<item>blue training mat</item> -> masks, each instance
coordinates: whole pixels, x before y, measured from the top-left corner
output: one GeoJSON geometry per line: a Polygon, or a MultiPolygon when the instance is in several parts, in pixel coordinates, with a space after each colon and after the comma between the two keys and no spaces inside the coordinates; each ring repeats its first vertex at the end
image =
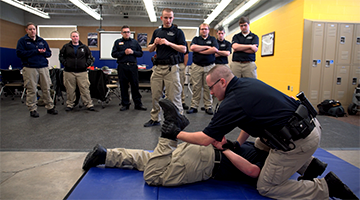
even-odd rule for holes
{"type": "MultiPolygon", "coordinates": [[[[66,199],[135,199],[139,200],[144,199],[148,200],[157,199],[242,199],[270,199],[260,195],[254,187],[241,182],[215,180],[211,179],[206,181],[190,184],[174,187],[156,187],[147,185],[143,178],[143,173],[136,170],[126,169],[95,167],[90,169],[74,186],[65,198],[66,199]]],[[[328,172],[332,171],[360,198],[360,169],[329,153],[320,148],[315,152],[314,156],[327,163],[328,167],[321,177],[324,177],[328,172]]],[[[298,174],[294,174],[290,179],[297,179],[298,174]]]]}

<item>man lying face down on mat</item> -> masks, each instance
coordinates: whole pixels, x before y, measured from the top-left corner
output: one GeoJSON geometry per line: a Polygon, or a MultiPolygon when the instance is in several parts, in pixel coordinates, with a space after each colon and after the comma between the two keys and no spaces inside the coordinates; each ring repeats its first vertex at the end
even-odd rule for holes
{"type": "MultiPolygon", "coordinates": [[[[151,152],[140,150],[119,148],[111,149],[106,149],[98,144],[94,148],[86,157],[83,164],[83,169],[87,170],[98,165],[103,164],[107,167],[117,167],[119,168],[131,166],[140,171],[144,171],[144,178],[147,184],[158,186],[174,186],[206,180],[210,178],[225,180],[243,181],[248,183],[254,185],[268,154],[268,152],[257,149],[252,142],[246,142],[240,146],[238,142],[233,143],[224,139],[220,142],[214,142],[213,145],[204,146],[196,145],[184,142],[178,145],[176,138],[170,134],[176,129],[183,130],[189,123],[188,119],[184,116],[179,114],[177,107],[169,100],[163,99],[159,103],[163,110],[166,127],[163,125],[157,147],[151,152]]],[[[304,178],[311,180],[317,176],[317,173],[311,173],[325,170],[326,164],[314,158],[320,165],[311,165],[306,169],[304,178]]]]}

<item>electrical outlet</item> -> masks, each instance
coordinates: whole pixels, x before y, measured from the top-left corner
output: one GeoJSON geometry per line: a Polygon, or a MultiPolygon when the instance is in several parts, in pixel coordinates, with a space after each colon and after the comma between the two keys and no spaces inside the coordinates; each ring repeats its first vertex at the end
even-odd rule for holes
{"type": "Polygon", "coordinates": [[[291,91],[293,91],[293,86],[291,86],[291,91]]]}

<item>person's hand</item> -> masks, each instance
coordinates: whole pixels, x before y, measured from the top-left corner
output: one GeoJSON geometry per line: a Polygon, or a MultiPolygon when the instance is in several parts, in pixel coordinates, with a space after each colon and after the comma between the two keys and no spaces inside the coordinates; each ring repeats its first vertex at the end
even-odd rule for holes
{"type": "Polygon", "coordinates": [[[224,143],[225,145],[227,141],[225,137],[226,136],[224,136],[221,142],[214,140],[216,141],[212,142],[212,145],[218,149],[220,150],[224,150],[223,147],[224,143]]]}
{"type": "Polygon", "coordinates": [[[232,151],[237,150],[235,149],[240,148],[240,145],[238,141],[235,141],[233,142],[229,140],[227,140],[227,143],[223,144],[222,147],[224,150],[229,149],[232,151]]]}
{"type": "Polygon", "coordinates": [[[155,38],[154,43],[156,45],[158,45],[160,43],[161,39],[162,38],[157,38],[159,37],[155,38]]]}
{"type": "Polygon", "coordinates": [[[251,44],[251,50],[255,51],[259,48],[257,47],[258,45],[257,44],[253,44],[252,46],[251,44]]]}
{"type": "Polygon", "coordinates": [[[169,46],[170,42],[164,38],[160,39],[160,40],[159,44],[162,45],[164,44],[165,45],[169,46]]]}
{"type": "Polygon", "coordinates": [[[133,50],[129,48],[128,47],[125,51],[125,53],[126,55],[133,54],[133,50]]]}
{"type": "Polygon", "coordinates": [[[42,48],[44,49],[38,49],[38,52],[41,53],[45,53],[46,52],[46,48],[42,48]]]}

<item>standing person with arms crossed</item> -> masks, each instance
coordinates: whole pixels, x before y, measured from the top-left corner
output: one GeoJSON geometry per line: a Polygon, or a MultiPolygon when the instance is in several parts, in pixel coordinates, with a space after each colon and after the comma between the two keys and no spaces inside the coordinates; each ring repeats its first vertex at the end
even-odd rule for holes
{"type": "Polygon", "coordinates": [[[229,67],[228,64],[228,57],[231,53],[232,52],[231,48],[231,44],[229,41],[225,40],[225,31],[223,27],[219,27],[217,30],[217,41],[219,46],[219,50],[215,54],[216,59],[215,60],[215,64],[218,65],[220,64],[229,67]]]}
{"type": "Polygon", "coordinates": [[[30,112],[30,116],[35,118],[39,117],[39,113],[37,111],[37,85],[40,84],[43,100],[48,114],[56,115],[58,112],[55,108],[53,100],[50,94],[50,83],[51,83],[48,66],[48,62],[47,58],[51,57],[51,51],[46,41],[42,38],[36,35],[36,27],[34,23],[30,22],[26,24],[26,31],[27,33],[24,37],[20,38],[17,44],[16,51],[17,56],[21,59],[23,67],[22,71],[24,82],[24,86],[26,89],[26,104],[30,112]]]}
{"type": "Polygon", "coordinates": [[[187,113],[190,114],[198,112],[197,108],[198,108],[201,98],[201,93],[203,90],[203,96],[205,111],[208,115],[213,115],[212,106],[212,96],[210,95],[210,91],[206,84],[206,77],[208,72],[211,68],[215,66],[215,54],[218,50],[219,46],[215,37],[209,35],[210,28],[208,24],[204,23],[200,25],[200,36],[194,37],[191,43],[190,48],[193,52],[193,63],[191,67],[191,77],[193,85],[193,94],[191,102],[191,106],[187,113]]]}
{"type": "Polygon", "coordinates": [[[358,199],[352,192],[333,172],[329,172],[323,179],[315,178],[311,180],[302,180],[298,181],[289,179],[295,172],[308,167],[313,159],[312,155],[316,150],[320,141],[321,129],[321,125],[315,117],[317,113],[308,101],[305,96],[298,95],[301,103],[266,84],[256,79],[250,78],[236,78],[230,69],[223,65],[219,65],[210,70],[206,79],[212,94],[218,98],[222,102],[216,110],[215,114],[208,126],[202,131],[192,133],[183,131],[176,123],[167,123],[163,125],[163,130],[170,130],[175,138],[187,142],[206,146],[217,141],[222,141],[225,135],[238,126],[241,130],[238,140],[241,146],[246,140],[250,136],[262,138],[255,141],[255,146],[262,150],[264,147],[271,147],[269,154],[261,171],[259,177],[257,184],[257,189],[261,195],[276,199],[327,199],[330,197],[335,197],[345,199],[358,199]]]}
{"type": "Polygon", "coordinates": [[[75,104],[76,96],[76,87],[78,85],[81,96],[82,101],[89,111],[95,111],[93,103],[91,98],[89,89],[90,83],[88,76],[87,67],[91,66],[95,60],[89,48],[85,45],[79,40],[79,31],[72,31],[70,35],[71,37],[71,41],[63,46],[59,54],[59,58],[60,62],[64,65],[64,72],[63,77],[67,95],[67,99],[66,104],[67,104],[66,111],[72,111],[75,104]]]}
{"type": "Polygon", "coordinates": [[[256,71],[257,67],[255,63],[256,58],[255,54],[258,50],[259,39],[258,36],[250,31],[250,20],[246,17],[241,17],[239,21],[239,25],[241,30],[241,32],[233,36],[232,41],[232,47],[234,51],[232,59],[233,62],[230,64],[230,68],[234,74],[236,76],[240,78],[245,77],[257,78],[257,73],[256,71]]]}
{"type": "Polygon", "coordinates": [[[186,53],[186,43],[183,31],[172,24],[174,18],[174,14],[172,10],[166,7],[162,12],[161,19],[163,24],[161,28],[156,29],[153,33],[152,38],[149,44],[149,52],[156,51],[157,58],[154,62],[153,72],[150,79],[152,96],[152,109],[150,113],[151,119],[143,125],[145,127],[160,126],[160,107],[158,102],[163,95],[163,91],[165,86],[165,96],[176,105],[181,113],[183,113],[183,109],[181,99],[181,95],[182,87],[180,81],[179,68],[180,58],[179,53],[186,53]]]}
{"type": "Polygon", "coordinates": [[[131,32],[129,26],[124,25],[121,29],[122,38],[115,41],[112,51],[112,57],[117,58],[118,67],[117,68],[119,80],[121,91],[121,102],[122,106],[119,111],[124,111],[129,109],[130,103],[131,105],[128,91],[130,82],[131,88],[131,92],[135,107],[136,110],[148,110],[143,105],[141,99],[142,97],[139,91],[138,69],[137,64],[137,57],[142,57],[143,53],[142,49],[138,42],[130,37],[131,32]]]}

